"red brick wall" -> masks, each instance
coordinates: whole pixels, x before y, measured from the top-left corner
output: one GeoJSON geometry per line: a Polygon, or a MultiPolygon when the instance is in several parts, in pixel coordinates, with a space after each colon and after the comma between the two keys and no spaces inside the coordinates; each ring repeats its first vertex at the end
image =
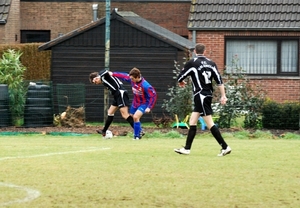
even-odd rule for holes
{"type": "MultiPolygon", "coordinates": [[[[59,33],[66,33],[76,29],[92,21],[93,17],[92,2],[74,2],[70,3],[66,2],[21,2],[21,30],[51,30],[51,39],[57,38],[59,33]]],[[[116,2],[111,4],[111,9],[116,8],[120,11],[130,11],[134,12],[140,16],[182,36],[188,36],[187,24],[190,5],[190,2],[184,3],[139,3],[137,2],[123,3],[116,2]]],[[[105,3],[98,3],[98,17],[101,18],[105,17],[105,3]]]]}
{"type": "Polygon", "coordinates": [[[4,44],[5,42],[6,35],[5,32],[5,25],[0,25],[0,45],[1,43],[4,44]]]}
{"type": "MultiPolygon", "coordinates": [[[[206,45],[206,56],[210,58],[215,61],[220,71],[224,70],[225,64],[225,37],[232,36],[282,36],[280,37],[289,36],[293,36],[300,37],[300,32],[259,32],[247,31],[243,32],[233,31],[218,31],[214,32],[210,31],[197,31],[196,36],[196,43],[202,43],[206,45]]],[[[276,77],[272,78],[260,77],[252,76],[251,79],[253,84],[257,85],[261,85],[266,91],[269,98],[277,102],[294,101],[300,102],[300,76],[288,77],[276,77]]],[[[192,39],[192,32],[189,33],[189,38],[192,39]]]]}
{"type": "Polygon", "coordinates": [[[20,1],[18,0],[14,0],[12,1],[11,2],[10,9],[8,17],[7,22],[5,25],[1,25],[0,30],[0,43],[2,44],[15,43],[19,43],[20,33],[20,1]]]}
{"type": "Polygon", "coordinates": [[[131,3],[133,2],[128,3],[112,2],[112,8],[118,8],[119,11],[132,11],[140,16],[161,26],[169,30],[182,36],[188,36],[188,32],[187,25],[190,7],[190,2],[180,3],[169,2],[163,3],[159,2],[153,3],[139,3],[141,2],[131,3]]]}
{"type": "Polygon", "coordinates": [[[291,101],[295,102],[296,101],[300,102],[300,79],[298,76],[298,79],[292,79],[294,78],[286,79],[282,78],[278,79],[251,79],[250,83],[261,86],[265,89],[267,93],[267,97],[274,101],[281,102],[291,101]]]}
{"type": "MultiPolygon", "coordinates": [[[[82,26],[89,23],[93,20],[93,14],[92,7],[93,3],[80,2],[76,2],[68,3],[64,2],[60,3],[56,2],[21,2],[21,30],[51,30],[51,39],[57,38],[59,33],[65,34],[82,26]]],[[[103,12],[104,3],[99,4],[99,10],[103,12]]]]}

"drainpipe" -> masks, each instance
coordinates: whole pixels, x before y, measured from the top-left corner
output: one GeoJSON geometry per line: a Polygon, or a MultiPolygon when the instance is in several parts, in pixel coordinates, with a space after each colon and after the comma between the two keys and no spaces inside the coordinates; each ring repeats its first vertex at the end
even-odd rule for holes
{"type": "MultiPolygon", "coordinates": [[[[193,30],[192,33],[192,42],[196,44],[196,30],[193,30]]],[[[194,49],[192,53],[192,58],[195,58],[196,56],[194,52],[194,49]]]]}
{"type": "Polygon", "coordinates": [[[192,32],[192,40],[196,45],[196,31],[194,29],[192,32]]]}
{"type": "Polygon", "coordinates": [[[93,21],[97,21],[98,19],[97,15],[99,14],[97,14],[98,8],[98,4],[94,4],[92,5],[93,13],[93,21]]]}

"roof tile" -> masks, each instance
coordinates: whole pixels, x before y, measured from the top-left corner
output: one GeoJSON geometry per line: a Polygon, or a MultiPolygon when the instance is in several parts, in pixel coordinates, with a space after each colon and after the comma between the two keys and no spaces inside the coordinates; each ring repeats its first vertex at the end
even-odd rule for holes
{"type": "Polygon", "coordinates": [[[11,0],[0,0],[0,24],[6,24],[7,20],[10,7],[11,3],[11,0]]]}
{"type": "Polygon", "coordinates": [[[188,29],[193,30],[197,30],[218,29],[222,30],[227,29],[227,30],[238,29],[267,30],[274,29],[291,30],[300,29],[300,0],[192,0],[188,24],[188,29]]]}

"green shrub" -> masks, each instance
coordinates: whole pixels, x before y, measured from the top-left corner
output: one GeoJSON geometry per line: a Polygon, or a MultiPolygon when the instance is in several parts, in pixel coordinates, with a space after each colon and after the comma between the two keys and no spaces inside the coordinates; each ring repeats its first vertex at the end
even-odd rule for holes
{"type": "Polygon", "coordinates": [[[262,127],[261,120],[261,111],[265,98],[265,93],[260,86],[255,86],[251,85],[250,80],[244,73],[243,69],[238,64],[238,57],[233,57],[231,65],[227,66],[227,70],[224,71],[223,77],[225,81],[226,97],[227,95],[228,100],[226,105],[218,105],[216,108],[216,112],[218,112],[219,118],[217,122],[221,128],[230,128],[234,121],[236,119],[242,115],[246,116],[245,117],[244,122],[244,128],[254,128],[258,129],[262,127]]]}
{"type": "Polygon", "coordinates": [[[25,99],[26,92],[23,80],[25,70],[26,72],[26,67],[24,67],[20,61],[20,56],[21,58],[22,52],[9,49],[3,53],[2,58],[0,61],[0,84],[8,84],[9,102],[9,107],[12,117],[13,125],[15,125],[18,120],[23,117],[24,113],[25,99]]]}
{"type": "Polygon", "coordinates": [[[285,103],[278,103],[269,100],[264,103],[262,111],[262,124],[264,128],[271,129],[292,129],[297,130],[299,129],[300,109],[300,104],[298,103],[289,102],[285,103]]]}
{"type": "Polygon", "coordinates": [[[192,84],[190,80],[191,79],[187,79],[187,83],[185,87],[182,88],[177,85],[177,81],[175,81],[181,70],[181,69],[177,62],[175,60],[174,67],[175,65],[175,70],[173,70],[174,76],[174,82],[175,86],[171,86],[166,94],[169,98],[163,100],[162,108],[164,109],[171,114],[172,118],[173,116],[177,115],[180,121],[183,121],[186,116],[191,114],[192,110],[193,103],[192,84]]]}

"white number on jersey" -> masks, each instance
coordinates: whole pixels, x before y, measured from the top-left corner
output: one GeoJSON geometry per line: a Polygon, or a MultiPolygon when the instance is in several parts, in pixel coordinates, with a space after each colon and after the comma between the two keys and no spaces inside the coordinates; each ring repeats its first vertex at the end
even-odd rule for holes
{"type": "Polygon", "coordinates": [[[206,85],[207,84],[210,84],[211,82],[210,77],[211,79],[211,72],[209,71],[204,71],[202,74],[205,80],[206,85]]]}

